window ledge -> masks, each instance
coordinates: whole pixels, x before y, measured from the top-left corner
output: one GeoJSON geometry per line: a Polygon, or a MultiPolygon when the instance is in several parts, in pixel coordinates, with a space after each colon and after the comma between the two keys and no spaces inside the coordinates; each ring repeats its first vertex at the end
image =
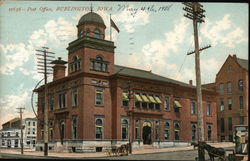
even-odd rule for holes
{"type": "Polygon", "coordinates": [[[95,107],[104,107],[104,105],[95,105],[95,107]]]}

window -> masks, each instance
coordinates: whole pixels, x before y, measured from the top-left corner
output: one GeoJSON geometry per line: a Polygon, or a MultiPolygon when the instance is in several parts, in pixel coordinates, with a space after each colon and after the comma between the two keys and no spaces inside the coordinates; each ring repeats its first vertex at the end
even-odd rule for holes
{"type": "Polygon", "coordinates": [[[53,129],[51,128],[49,128],[49,139],[52,140],[53,138],[53,129]]]}
{"type": "Polygon", "coordinates": [[[160,128],[159,121],[155,121],[155,139],[158,140],[159,140],[159,137],[160,133],[159,135],[160,128]]]}
{"type": "Polygon", "coordinates": [[[44,112],[45,108],[45,103],[42,103],[42,112],[44,112]]]}
{"type": "Polygon", "coordinates": [[[194,124],[191,125],[192,135],[192,141],[195,141],[196,139],[196,125],[194,124]]]}
{"type": "Polygon", "coordinates": [[[15,139],[15,145],[14,145],[16,149],[18,146],[18,139],[15,139]]]}
{"type": "Polygon", "coordinates": [[[103,88],[100,87],[96,87],[95,103],[95,105],[99,106],[103,105],[103,88]]]}
{"type": "Polygon", "coordinates": [[[100,72],[108,72],[108,63],[110,62],[103,61],[103,60],[102,56],[97,56],[96,59],[90,59],[90,70],[94,70],[100,72]]]}
{"type": "Polygon", "coordinates": [[[35,126],[35,122],[33,122],[33,126],[35,126]]]}
{"type": "Polygon", "coordinates": [[[239,80],[238,83],[238,91],[241,92],[243,91],[243,80],[239,80]]]}
{"type": "Polygon", "coordinates": [[[211,104],[209,103],[207,103],[207,116],[211,116],[211,104]]]}
{"type": "Polygon", "coordinates": [[[243,109],[243,96],[239,96],[239,103],[240,109],[243,109]]]}
{"type": "Polygon", "coordinates": [[[169,140],[170,138],[170,122],[169,121],[165,121],[164,130],[164,138],[165,140],[169,140]]]}
{"type": "Polygon", "coordinates": [[[244,116],[240,116],[240,125],[244,125],[244,116]]]}
{"type": "Polygon", "coordinates": [[[147,109],[148,107],[149,100],[148,99],[146,95],[147,94],[142,94],[141,97],[143,101],[142,104],[142,108],[147,109]]]}
{"type": "Polygon", "coordinates": [[[83,30],[79,30],[79,37],[82,37],[83,35],[83,30]]]}
{"type": "Polygon", "coordinates": [[[16,137],[20,136],[19,135],[18,131],[17,133],[16,131],[16,137]]]}
{"type": "Polygon", "coordinates": [[[122,94],[122,106],[128,107],[129,101],[129,97],[127,92],[125,90],[122,94]]]}
{"type": "Polygon", "coordinates": [[[66,106],[66,92],[62,93],[60,93],[59,96],[59,109],[67,107],[66,106]]]}
{"type": "Polygon", "coordinates": [[[180,138],[179,134],[180,132],[180,126],[178,122],[175,122],[174,125],[174,138],[175,140],[179,140],[180,138]]]}
{"type": "Polygon", "coordinates": [[[30,134],[30,128],[28,128],[28,134],[30,134]]]}
{"type": "Polygon", "coordinates": [[[233,128],[232,123],[232,118],[230,116],[228,119],[228,130],[231,131],[232,131],[232,126],[233,128]]]}
{"type": "Polygon", "coordinates": [[[97,118],[95,123],[96,125],[96,139],[102,139],[103,135],[103,125],[102,120],[98,118],[98,120],[97,118]]]}
{"type": "Polygon", "coordinates": [[[224,118],[221,118],[220,121],[220,128],[221,132],[224,132],[224,118]]]}
{"type": "Polygon", "coordinates": [[[140,139],[140,120],[136,120],[136,131],[135,129],[136,135],[136,139],[140,139]]]}
{"type": "Polygon", "coordinates": [[[9,133],[8,131],[7,136],[10,136],[10,132],[9,133]]]}
{"type": "Polygon", "coordinates": [[[72,116],[72,139],[76,139],[77,137],[77,116],[72,116]]]}
{"type": "Polygon", "coordinates": [[[219,94],[222,95],[224,94],[224,84],[222,82],[219,86],[219,94]]]}
{"type": "Polygon", "coordinates": [[[231,82],[227,82],[227,93],[232,93],[232,86],[231,82]]]}
{"type": "Polygon", "coordinates": [[[99,29],[95,29],[94,33],[94,37],[97,38],[101,38],[100,32],[99,29]]]}
{"type": "Polygon", "coordinates": [[[191,103],[191,114],[196,114],[196,104],[193,100],[191,103]]]}
{"type": "Polygon", "coordinates": [[[142,99],[138,93],[136,94],[135,95],[135,107],[140,108],[141,106],[142,99]]]}
{"type": "Polygon", "coordinates": [[[168,100],[170,100],[168,96],[166,96],[165,99],[165,111],[170,111],[170,101],[168,100]]]}
{"type": "Polygon", "coordinates": [[[88,28],[86,31],[86,36],[90,36],[90,30],[88,28]]]}
{"type": "Polygon", "coordinates": [[[124,119],[122,119],[122,139],[128,139],[128,120],[124,119]]]}
{"type": "Polygon", "coordinates": [[[5,146],[5,140],[2,140],[2,146],[5,146]]]}
{"type": "Polygon", "coordinates": [[[81,66],[81,60],[78,56],[74,56],[71,63],[70,64],[71,69],[70,67],[71,72],[76,72],[80,70],[81,66]]]}
{"type": "MultiPolygon", "coordinates": [[[[54,96],[52,94],[49,99],[49,103],[50,111],[53,111],[54,109],[54,96]]],[[[33,126],[35,126],[34,123],[33,121],[33,126]]]]}
{"type": "Polygon", "coordinates": [[[160,96],[156,95],[154,97],[156,101],[155,108],[156,110],[160,110],[160,104],[162,103],[160,99],[160,96]]]}
{"type": "Polygon", "coordinates": [[[232,99],[230,98],[228,98],[228,110],[232,110],[232,99]]]}
{"type": "Polygon", "coordinates": [[[212,132],[212,125],[207,125],[207,133],[208,141],[211,141],[212,139],[212,134],[211,136],[212,132]]]}
{"type": "Polygon", "coordinates": [[[223,111],[224,111],[224,99],[222,97],[220,100],[220,110],[223,111]]]}
{"type": "Polygon", "coordinates": [[[179,109],[182,107],[178,99],[174,99],[174,110],[175,112],[179,112],[179,109]]]}
{"type": "Polygon", "coordinates": [[[28,122],[28,126],[30,126],[30,122],[28,122]]]}
{"type": "Polygon", "coordinates": [[[77,105],[77,100],[78,102],[77,98],[77,93],[78,95],[77,90],[75,87],[73,90],[72,88],[72,107],[76,107],[77,105]]]}

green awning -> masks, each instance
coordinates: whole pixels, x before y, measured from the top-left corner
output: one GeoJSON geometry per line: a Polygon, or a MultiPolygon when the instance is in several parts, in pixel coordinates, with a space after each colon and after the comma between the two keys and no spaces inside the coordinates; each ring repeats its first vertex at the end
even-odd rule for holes
{"type": "Polygon", "coordinates": [[[128,94],[129,93],[122,93],[123,99],[123,100],[128,101],[129,101],[128,94]]]}
{"type": "Polygon", "coordinates": [[[141,95],[143,102],[145,102],[149,103],[150,102],[146,95],[141,95]]]}
{"type": "Polygon", "coordinates": [[[157,101],[155,102],[161,104],[162,103],[160,99],[158,98],[160,97],[155,97],[153,98],[157,101]]]}
{"type": "Polygon", "coordinates": [[[142,98],[139,96],[141,95],[135,94],[135,100],[136,102],[140,101],[138,102],[143,102],[142,98]]]}
{"type": "Polygon", "coordinates": [[[178,102],[180,101],[174,101],[175,107],[181,108],[182,107],[180,103],[178,102]]]}
{"type": "Polygon", "coordinates": [[[148,96],[149,99],[151,103],[157,103],[153,97],[154,96],[148,96]]]}

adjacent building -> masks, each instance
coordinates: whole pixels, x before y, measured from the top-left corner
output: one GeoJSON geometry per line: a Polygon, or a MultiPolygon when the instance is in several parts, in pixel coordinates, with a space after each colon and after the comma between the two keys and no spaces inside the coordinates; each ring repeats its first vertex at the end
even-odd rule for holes
{"type": "Polygon", "coordinates": [[[214,89],[218,93],[217,100],[217,115],[218,133],[218,137],[219,141],[233,141],[233,133],[235,125],[248,125],[248,99],[249,95],[248,90],[249,90],[248,73],[248,60],[237,58],[237,55],[229,55],[224,63],[216,75],[216,79],[214,83],[203,85],[203,87],[214,89]]]}
{"type": "MultiPolygon", "coordinates": [[[[93,12],[89,12],[81,17],[77,25],[77,37],[75,41],[71,42],[67,48],[68,52],[68,62],[59,59],[54,61],[53,71],[54,70],[53,82],[48,83],[49,135],[49,149],[58,149],[63,147],[66,150],[80,152],[87,152],[103,151],[111,147],[111,145],[119,145],[131,141],[133,149],[139,147],[145,144],[150,144],[157,147],[163,147],[186,144],[197,140],[198,129],[197,124],[197,113],[196,90],[195,86],[161,76],[149,71],[115,65],[114,59],[115,55],[115,49],[114,42],[105,40],[105,25],[103,19],[97,14],[93,12]],[[68,64],[68,75],[65,75],[66,71],[66,63],[68,64]]],[[[202,103],[203,107],[205,140],[210,141],[217,141],[217,130],[216,91],[208,89],[202,89],[203,99],[202,103]]],[[[34,91],[38,93],[38,107],[37,150],[43,150],[44,126],[44,111],[45,105],[44,90],[44,86],[41,86],[34,91]]]]}
{"type": "MultiPolygon", "coordinates": [[[[20,122],[20,118],[15,118],[7,122],[2,125],[3,128],[0,131],[0,147],[3,148],[20,148],[21,146],[21,135],[20,122]]],[[[24,148],[35,148],[36,140],[37,123],[35,118],[27,118],[23,120],[23,142],[24,148]]]]}

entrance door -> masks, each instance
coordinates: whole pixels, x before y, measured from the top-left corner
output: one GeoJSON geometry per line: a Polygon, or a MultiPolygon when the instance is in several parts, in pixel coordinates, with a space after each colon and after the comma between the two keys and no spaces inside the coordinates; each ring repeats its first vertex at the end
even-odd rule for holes
{"type": "Polygon", "coordinates": [[[144,122],[143,127],[143,143],[146,144],[151,144],[151,123],[149,122],[144,122]]]}

